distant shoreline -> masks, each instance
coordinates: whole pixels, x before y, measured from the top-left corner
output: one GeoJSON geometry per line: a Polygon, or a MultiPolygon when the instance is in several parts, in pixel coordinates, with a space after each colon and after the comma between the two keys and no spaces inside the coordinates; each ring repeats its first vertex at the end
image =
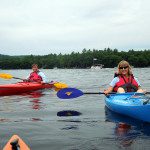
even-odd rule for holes
{"type": "Polygon", "coordinates": [[[137,67],[150,67],[150,50],[143,50],[139,51],[129,50],[128,52],[124,51],[119,51],[116,49],[112,49],[108,48],[103,50],[97,50],[93,49],[93,50],[88,49],[90,50],[83,49],[82,53],[77,52],[73,52],[70,54],[66,54],[62,55],[61,53],[57,55],[58,54],[52,54],[40,56],[41,55],[34,55],[16,56],[12,56],[4,55],[0,54],[0,69],[30,69],[33,63],[37,63],[38,64],[40,68],[47,69],[55,69],[59,68],[61,69],[65,68],[70,69],[76,68],[74,69],[81,69],[92,68],[90,67],[96,64],[100,64],[104,67],[101,68],[112,68],[116,67],[119,61],[123,60],[127,60],[130,64],[136,68],[137,67]]]}

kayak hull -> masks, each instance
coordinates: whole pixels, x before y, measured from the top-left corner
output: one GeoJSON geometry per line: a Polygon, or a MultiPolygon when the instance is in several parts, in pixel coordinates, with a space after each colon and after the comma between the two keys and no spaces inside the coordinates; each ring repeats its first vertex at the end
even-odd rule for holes
{"type": "Polygon", "coordinates": [[[113,94],[107,97],[106,96],[105,102],[107,107],[111,110],[117,113],[132,117],[133,118],[137,118],[135,119],[141,120],[145,122],[150,122],[150,98],[141,93],[125,93],[121,94],[121,93],[119,94],[113,94]]]}
{"type": "Polygon", "coordinates": [[[48,89],[53,87],[53,83],[47,83],[43,84],[34,82],[17,82],[19,83],[10,84],[0,85],[0,96],[16,95],[20,94],[34,91],[44,89],[48,89]]]}
{"type": "Polygon", "coordinates": [[[13,140],[18,140],[19,150],[30,150],[30,149],[24,141],[17,135],[13,135],[3,149],[4,150],[12,150],[12,147],[11,142],[15,141],[13,140]]]}

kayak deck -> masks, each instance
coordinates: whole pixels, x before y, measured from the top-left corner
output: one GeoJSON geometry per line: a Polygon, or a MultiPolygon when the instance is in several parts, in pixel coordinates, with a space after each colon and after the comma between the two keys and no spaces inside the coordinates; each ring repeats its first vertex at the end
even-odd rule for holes
{"type": "Polygon", "coordinates": [[[30,150],[30,149],[26,143],[17,135],[13,135],[7,143],[3,149],[4,150],[11,150],[15,149],[22,150],[30,150]]]}
{"type": "Polygon", "coordinates": [[[110,99],[115,103],[119,105],[132,106],[140,106],[147,103],[145,102],[147,101],[148,103],[147,99],[148,101],[148,97],[147,97],[142,93],[126,93],[120,94],[122,93],[118,94],[120,93],[116,94],[112,94],[109,98],[110,99]]]}

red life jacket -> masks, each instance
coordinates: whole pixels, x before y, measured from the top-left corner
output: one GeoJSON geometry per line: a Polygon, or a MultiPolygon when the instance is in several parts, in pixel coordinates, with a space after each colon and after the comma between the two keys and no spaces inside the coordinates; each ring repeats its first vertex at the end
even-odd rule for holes
{"type": "Polygon", "coordinates": [[[42,77],[37,73],[39,72],[32,72],[29,77],[29,81],[34,82],[38,82],[42,81],[42,77]]]}
{"type": "Polygon", "coordinates": [[[113,90],[115,92],[117,92],[118,88],[121,87],[126,91],[124,92],[136,92],[138,90],[138,86],[139,86],[135,79],[134,80],[134,76],[132,75],[129,76],[129,78],[125,76],[119,75],[118,76],[119,80],[116,84],[113,90]]]}

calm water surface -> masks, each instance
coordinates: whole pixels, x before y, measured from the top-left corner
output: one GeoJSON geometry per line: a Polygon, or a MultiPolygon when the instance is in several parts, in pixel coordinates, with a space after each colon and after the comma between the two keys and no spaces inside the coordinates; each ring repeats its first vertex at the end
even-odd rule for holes
{"type": "MultiPolygon", "coordinates": [[[[109,149],[117,150],[121,149],[130,150],[142,150],[140,149],[149,150],[150,148],[149,144],[150,142],[150,124],[146,123],[143,123],[131,118],[127,118],[113,113],[106,108],[105,109],[104,95],[86,95],[70,100],[62,100],[58,99],[54,90],[46,90],[41,93],[37,92],[33,94],[29,95],[8,96],[0,97],[0,148],[1,150],[8,140],[13,134],[17,134],[29,145],[32,150],[81,150],[111,150],[109,149]],[[73,110],[82,113],[78,116],[69,116],[61,117],[57,116],[57,113],[64,110],[73,110]],[[128,129],[122,129],[118,128],[118,122],[124,122],[131,125],[128,129]]],[[[112,80],[115,69],[106,68],[106,69],[97,70],[83,69],[72,69],[42,70],[48,77],[50,81],[58,81],[66,83],[71,87],[75,87],[85,92],[97,92],[102,91],[107,87],[109,82],[112,80]]],[[[140,80],[142,87],[150,91],[150,68],[134,68],[134,75],[140,80]]],[[[22,78],[26,77],[31,70],[1,70],[0,72],[13,74],[11,75],[22,78]]],[[[0,79],[0,84],[14,83],[18,81],[13,79],[9,80],[0,79]]]]}

